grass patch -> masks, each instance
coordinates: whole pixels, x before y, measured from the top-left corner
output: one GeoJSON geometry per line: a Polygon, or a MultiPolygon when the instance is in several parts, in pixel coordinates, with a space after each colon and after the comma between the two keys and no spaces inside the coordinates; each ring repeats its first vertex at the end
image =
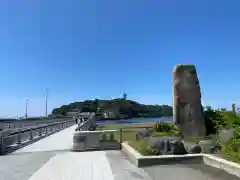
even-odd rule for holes
{"type": "Polygon", "coordinates": [[[139,141],[129,141],[128,144],[141,154],[144,155],[148,155],[147,149],[148,145],[147,142],[143,141],[145,140],[141,140],[139,141]]]}
{"type": "MultiPolygon", "coordinates": [[[[132,141],[136,141],[136,134],[137,132],[140,128],[147,127],[151,128],[155,125],[152,123],[140,123],[136,124],[117,124],[105,125],[101,125],[97,127],[97,130],[118,130],[122,129],[122,141],[128,141],[128,142],[132,141]]],[[[120,140],[120,134],[118,133],[117,132],[115,136],[116,140],[120,140]]]]}
{"type": "Polygon", "coordinates": [[[142,140],[138,140],[140,141],[132,141],[128,142],[128,144],[141,154],[145,156],[157,155],[161,155],[162,154],[159,150],[155,149],[154,149],[150,147],[149,146],[146,141],[142,140]]]}
{"type": "Polygon", "coordinates": [[[127,129],[136,130],[140,128],[147,127],[152,128],[154,127],[154,123],[137,123],[133,124],[112,124],[104,125],[100,125],[96,128],[99,130],[107,130],[124,129],[124,128],[127,129]]]}
{"type": "MultiPolygon", "coordinates": [[[[140,140],[136,140],[136,135],[139,129],[146,128],[150,128],[153,130],[152,135],[155,136],[165,136],[167,135],[166,132],[154,132],[154,127],[155,123],[140,123],[136,124],[121,124],[103,125],[101,127],[101,125],[97,127],[97,130],[117,130],[122,129],[122,141],[127,141],[130,146],[131,146],[137,151],[143,155],[147,156],[148,155],[160,155],[161,153],[159,150],[151,148],[148,144],[144,139],[140,140]]],[[[116,140],[120,140],[120,138],[119,133],[115,135],[116,140]]]]}

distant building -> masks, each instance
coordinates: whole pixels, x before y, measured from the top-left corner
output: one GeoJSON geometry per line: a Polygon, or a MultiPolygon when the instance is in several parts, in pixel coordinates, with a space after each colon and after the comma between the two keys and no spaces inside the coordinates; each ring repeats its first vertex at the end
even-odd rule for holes
{"type": "Polygon", "coordinates": [[[104,110],[103,115],[104,118],[115,118],[119,117],[119,113],[117,109],[106,109],[108,110],[104,110]]]}

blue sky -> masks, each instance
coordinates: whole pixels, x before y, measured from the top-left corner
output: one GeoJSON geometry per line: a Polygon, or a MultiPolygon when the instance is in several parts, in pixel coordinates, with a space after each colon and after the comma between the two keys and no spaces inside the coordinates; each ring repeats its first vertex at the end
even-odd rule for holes
{"type": "Polygon", "coordinates": [[[230,107],[232,102],[240,103],[239,85],[238,80],[240,76],[240,21],[239,0],[224,1],[209,0],[171,0],[167,1],[151,0],[123,0],[119,1],[107,0],[90,0],[86,1],[78,0],[20,0],[2,0],[0,8],[0,63],[1,81],[0,96],[0,116],[22,116],[24,112],[24,99],[29,97],[29,116],[44,115],[44,106],[45,88],[49,88],[49,112],[55,107],[75,101],[95,98],[106,99],[121,96],[123,92],[127,92],[129,99],[133,99],[143,103],[152,104],[171,104],[171,72],[174,64],[189,63],[196,65],[201,85],[204,104],[210,104],[215,107],[230,107]]]}

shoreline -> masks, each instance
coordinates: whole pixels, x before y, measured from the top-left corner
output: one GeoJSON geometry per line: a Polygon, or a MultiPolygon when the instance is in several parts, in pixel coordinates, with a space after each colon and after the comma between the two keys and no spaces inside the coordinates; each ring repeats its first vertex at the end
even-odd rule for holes
{"type": "Polygon", "coordinates": [[[140,117],[128,118],[130,117],[126,118],[128,117],[124,118],[102,118],[95,121],[115,121],[128,120],[143,119],[143,120],[146,119],[151,119],[166,118],[174,118],[171,116],[162,116],[160,117],[140,117]]]}

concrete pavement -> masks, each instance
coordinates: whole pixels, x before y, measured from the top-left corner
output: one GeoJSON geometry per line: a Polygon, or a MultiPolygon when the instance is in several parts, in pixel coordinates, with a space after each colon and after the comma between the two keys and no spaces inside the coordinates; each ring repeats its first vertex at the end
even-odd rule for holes
{"type": "Polygon", "coordinates": [[[138,168],[129,161],[127,156],[121,151],[105,151],[83,152],[71,152],[73,133],[76,127],[75,125],[54,134],[8,155],[0,157],[0,180],[79,180],[77,179],[86,180],[177,180],[238,180],[239,178],[230,175],[222,171],[203,165],[198,164],[178,165],[152,166],[153,167],[138,168]]]}
{"type": "Polygon", "coordinates": [[[177,164],[175,165],[166,165],[147,167],[143,168],[144,171],[149,174],[152,179],[155,180],[238,180],[240,179],[236,176],[231,175],[219,169],[214,168],[203,164],[177,164]]]}

